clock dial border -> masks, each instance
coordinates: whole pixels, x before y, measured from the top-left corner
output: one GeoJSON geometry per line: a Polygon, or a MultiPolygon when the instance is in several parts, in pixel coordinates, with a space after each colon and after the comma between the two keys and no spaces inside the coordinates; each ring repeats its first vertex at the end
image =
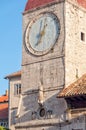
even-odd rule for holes
{"type": "Polygon", "coordinates": [[[33,18],[28,24],[25,31],[25,37],[24,41],[25,39],[24,44],[26,51],[36,56],[41,56],[46,54],[50,52],[49,51],[53,48],[57,41],[59,37],[60,33],[60,22],[58,18],[54,13],[50,12],[42,12],[44,13],[39,13],[41,14],[37,15],[37,17],[33,18]],[[55,18],[56,21],[54,22],[58,24],[58,31],[57,36],[54,43],[48,48],[46,50],[40,51],[35,50],[31,45],[29,40],[29,36],[30,30],[34,22],[35,22],[42,17],[48,16],[49,15],[55,18]]]}

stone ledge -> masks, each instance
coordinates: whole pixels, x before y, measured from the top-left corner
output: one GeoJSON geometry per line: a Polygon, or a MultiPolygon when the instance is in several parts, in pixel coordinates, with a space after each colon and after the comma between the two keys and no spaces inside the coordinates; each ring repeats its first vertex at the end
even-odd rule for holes
{"type": "Polygon", "coordinates": [[[26,122],[21,124],[18,124],[14,127],[17,129],[28,128],[37,127],[50,126],[62,126],[70,124],[72,122],[66,121],[60,121],[57,119],[46,119],[48,120],[44,119],[46,120],[34,120],[26,122]]]}

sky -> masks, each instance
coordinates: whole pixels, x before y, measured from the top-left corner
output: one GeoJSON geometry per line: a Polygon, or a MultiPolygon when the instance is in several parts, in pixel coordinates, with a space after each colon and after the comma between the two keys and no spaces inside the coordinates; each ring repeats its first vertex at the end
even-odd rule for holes
{"type": "Polygon", "coordinates": [[[0,0],[0,95],[1,95],[5,94],[5,92],[9,87],[8,80],[4,79],[4,77],[8,75],[21,69],[22,53],[22,14],[24,11],[24,10],[27,0],[0,0]]]}

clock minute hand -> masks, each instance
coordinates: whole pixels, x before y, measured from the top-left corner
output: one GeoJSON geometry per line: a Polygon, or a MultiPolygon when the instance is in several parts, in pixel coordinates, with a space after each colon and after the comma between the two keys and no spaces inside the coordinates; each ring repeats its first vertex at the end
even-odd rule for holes
{"type": "Polygon", "coordinates": [[[40,37],[36,45],[40,44],[41,42],[42,37],[45,35],[45,31],[47,24],[45,24],[46,19],[45,18],[43,30],[41,31],[39,35],[40,35],[40,37]]]}
{"type": "Polygon", "coordinates": [[[40,23],[39,34],[37,35],[38,39],[37,43],[34,45],[37,46],[41,39],[41,32],[40,34],[43,22],[42,20],[40,23]]]}

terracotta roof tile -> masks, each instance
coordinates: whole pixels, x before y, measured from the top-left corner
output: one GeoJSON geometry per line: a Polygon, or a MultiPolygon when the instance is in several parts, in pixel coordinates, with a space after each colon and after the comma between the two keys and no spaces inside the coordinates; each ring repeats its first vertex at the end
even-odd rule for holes
{"type": "Polygon", "coordinates": [[[84,7],[86,10],[86,0],[77,0],[77,2],[78,2],[80,6],[84,7]]]}
{"type": "MultiPolygon", "coordinates": [[[[33,9],[47,4],[55,1],[62,1],[60,0],[28,0],[25,7],[25,11],[33,9]]],[[[86,0],[76,0],[79,5],[86,9],[86,0]]]]}
{"type": "Polygon", "coordinates": [[[5,79],[13,78],[14,77],[21,76],[21,71],[16,71],[18,72],[15,72],[11,74],[6,76],[5,79]]]}
{"type": "MultiPolygon", "coordinates": [[[[26,3],[25,11],[33,9],[47,4],[53,2],[58,1],[56,0],[28,0],[27,5],[26,3]]],[[[61,0],[57,0],[59,1],[61,1],[61,0]]]]}
{"type": "MultiPolygon", "coordinates": [[[[62,1],[60,0],[28,0],[25,7],[25,11],[33,9],[47,4],[50,3],[57,1],[62,1]]],[[[86,9],[86,0],[76,0],[79,5],[86,9]]]]}
{"type": "Polygon", "coordinates": [[[65,97],[63,98],[68,97],[80,95],[86,95],[86,75],[85,73],[82,77],[67,87],[62,90],[57,97],[62,98],[60,97],[65,97]]]}
{"type": "Polygon", "coordinates": [[[2,96],[0,96],[0,103],[3,102],[7,102],[8,100],[8,96],[4,95],[2,96]]]}

